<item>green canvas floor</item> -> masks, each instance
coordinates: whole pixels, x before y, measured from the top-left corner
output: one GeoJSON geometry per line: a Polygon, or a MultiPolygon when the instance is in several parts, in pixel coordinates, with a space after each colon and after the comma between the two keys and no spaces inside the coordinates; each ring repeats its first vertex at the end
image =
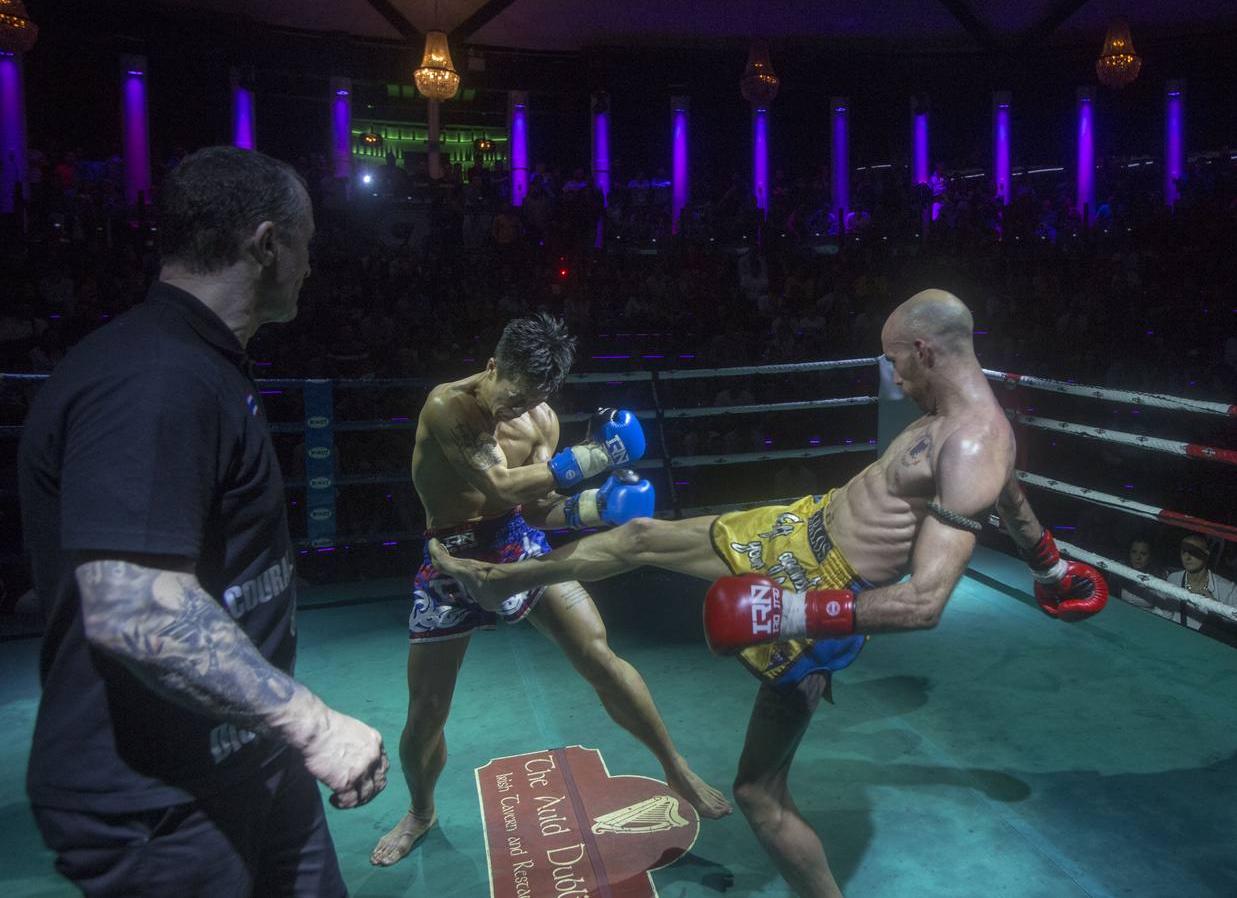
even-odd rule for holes
{"type": "MultiPolygon", "coordinates": [[[[1099,618],[1076,627],[1048,620],[1025,595],[1029,582],[1020,563],[982,549],[935,632],[874,637],[854,666],[837,678],[834,706],[822,706],[799,751],[791,784],[803,813],[820,833],[847,896],[1071,898],[1075,896],[1182,898],[1237,895],[1237,652],[1114,600],[1099,618]]],[[[362,810],[327,811],[346,879],[356,896],[489,896],[485,852],[473,770],[492,758],[574,743],[601,749],[612,774],[661,775],[645,749],[608,720],[592,692],[548,641],[525,624],[474,636],[447,729],[450,757],[437,797],[441,824],[401,865],[379,871],[368,864],[368,851],[408,804],[401,776],[362,810]]],[[[643,673],[680,748],[703,777],[728,792],[756,683],[737,663],[710,657],[699,636],[700,582],[645,570],[595,587],[610,629],[612,646],[643,673]]],[[[379,727],[394,754],[405,710],[406,602],[400,583],[311,590],[304,598],[298,675],[334,706],[379,727]]],[[[22,780],[37,697],[37,639],[0,644],[0,896],[69,895],[32,825],[22,780]]],[[[690,856],[653,876],[661,897],[789,895],[739,814],[705,823],[690,856]]]]}

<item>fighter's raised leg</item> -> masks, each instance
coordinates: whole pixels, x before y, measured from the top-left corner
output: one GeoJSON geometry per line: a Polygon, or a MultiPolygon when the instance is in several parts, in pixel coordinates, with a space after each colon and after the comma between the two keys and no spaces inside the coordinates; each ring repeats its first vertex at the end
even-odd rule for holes
{"type": "Polygon", "coordinates": [[[672,521],[649,518],[637,518],[611,530],[592,534],[544,555],[510,564],[498,565],[450,556],[435,539],[430,542],[429,549],[435,565],[459,581],[479,604],[493,608],[506,597],[539,586],[574,581],[597,581],[646,565],[712,581],[731,572],[712,547],[709,529],[716,517],[708,516],[672,521]]]}

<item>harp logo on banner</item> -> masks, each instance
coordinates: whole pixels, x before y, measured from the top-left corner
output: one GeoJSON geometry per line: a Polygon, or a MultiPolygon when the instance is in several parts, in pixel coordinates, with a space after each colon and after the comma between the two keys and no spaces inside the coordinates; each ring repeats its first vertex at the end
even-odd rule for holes
{"type": "Polygon", "coordinates": [[[624,898],[656,898],[650,871],[672,864],[689,850],[700,830],[696,811],[672,794],[664,782],[640,776],[610,776],[599,750],[573,746],[496,759],[475,771],[484,824],[492,898],[581,898],[588,895],[610,894],[624,898]]]}

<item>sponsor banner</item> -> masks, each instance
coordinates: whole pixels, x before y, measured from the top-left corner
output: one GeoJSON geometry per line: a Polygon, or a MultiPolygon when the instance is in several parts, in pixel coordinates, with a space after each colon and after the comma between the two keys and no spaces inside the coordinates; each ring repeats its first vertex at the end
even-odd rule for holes
{"type": "Polygon", "coordinates": [[[336,532],[333,445],[333,384],[327,380],[310,380],[305,383],[303,391],[304,413],[306,417],[305,452],[307,536],[313,546],[333,545],[336,532]]]}
{"type": "Polygon", "coordinates": [[[475,771],[485,833],[492,898],[657,898],[650,871],[670,865],[688,851],[699,833],[699,819],[694,809],[658,780],[634,775],[610,776],[599,750],[573,746],[495,759],[475,771]]]}

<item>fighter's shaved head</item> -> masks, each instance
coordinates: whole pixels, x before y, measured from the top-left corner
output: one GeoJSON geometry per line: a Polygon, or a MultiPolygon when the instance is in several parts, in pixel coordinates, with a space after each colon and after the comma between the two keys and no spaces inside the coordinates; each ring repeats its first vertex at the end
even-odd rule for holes
{"type": "Polygon", "coordinates": [[[973,318],[965,304],[953,294],[939,289],[929,289],[917,293],[897,307],[889,317],[887,324],[888,332],[895,339],[910,342],[920,339],[928,341],[940,350],[953,353],[962,352],[973,353],[973,318]]]}

